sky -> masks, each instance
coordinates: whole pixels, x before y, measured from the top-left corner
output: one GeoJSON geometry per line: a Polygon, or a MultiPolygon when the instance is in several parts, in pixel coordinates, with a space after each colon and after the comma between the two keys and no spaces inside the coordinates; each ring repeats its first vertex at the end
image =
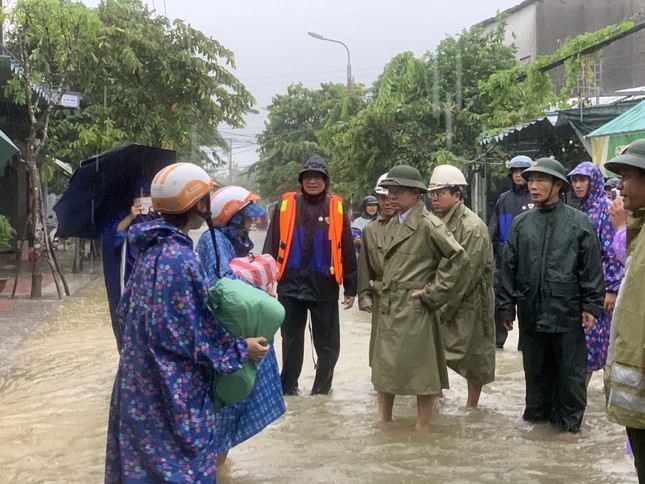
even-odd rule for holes
{"type": "MultiPolygon", "coordinates": [[[[257,160],[255,136],[263,130],[267,107],[275,94],[285,94],[288,85],[300,82],[308,88],[318,88],[321,82],[347,83],[347,52],[342,45],[312,38],[306,32],[314,32],[347,44],[350,54],[353,81],[370,86],[393,56],[410,50],[418,57],[431,50],[447,35],[454,35],[467,28],[521,2],[521,0],[325,0],[314,2],[302,0],[143,0],[159,15],[182,19],[234,52],[237,67],[233,72],[247,87],[256,98],[259,114],[246,116],[247,126],[239,131],[223,126],[219,129],[225,137],[232,140],[234,164],[241,168],[257,160]]],[[[87,5],[96,6],[99,0],[84,0],[87,5]]]]}

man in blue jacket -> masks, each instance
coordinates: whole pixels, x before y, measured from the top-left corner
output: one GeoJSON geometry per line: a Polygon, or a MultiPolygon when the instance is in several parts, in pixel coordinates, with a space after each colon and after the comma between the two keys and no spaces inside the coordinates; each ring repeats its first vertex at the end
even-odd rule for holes
{"type": "MultiPolygon", "coordinates": [[[[531,199],[526,180],[522,176],[522,171],[531,166],[532,159],[527,156],[519,155],[506,162],[509,177],[512,183],[512,188],[501,194],[496,203],[494,211],[489,222],[489,230],[495,258],[494,287],[497,294],[500,281],[502,258],[508,235],[514,217],[534,207],[534,204],[531,199]]],[[[495,312],[496,334],[496,348],[503,348],[507,338],[508,332],[499,317],[499,305],[496,297],[495,312]]]]}

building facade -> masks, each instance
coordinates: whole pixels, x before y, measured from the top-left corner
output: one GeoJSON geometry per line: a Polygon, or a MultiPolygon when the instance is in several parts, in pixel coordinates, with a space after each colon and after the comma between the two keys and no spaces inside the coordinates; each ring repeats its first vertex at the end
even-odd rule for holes
{"type": "MultiPolygon", "coordinates": [[[[637,24],[645,22],[645,0],[527,0],[503,12],[504,19],[506,23],[506,45],[516,44],[518,60],[527,64],[535,61],[539,56],[553,53],[559,49],[564,42],[586,32],[593,32],[607,26],[630,20],[637,24]]],[[[596,79],[591,83],[581,80],[574,96],[590,97],[623,89],[633,88],[645,85],[645,28],[613,43],[605,47],[600,58],[594,61],[590,60],[589,68],[594,71],[596,79]]],[[[559,67],[550,71],[556,89],[558,92],[565,82],[563,68],[559,67]]],[[[481,23],[484,27],[492,29],[497,26],[497,18],[489,18],[481,23]]]]}

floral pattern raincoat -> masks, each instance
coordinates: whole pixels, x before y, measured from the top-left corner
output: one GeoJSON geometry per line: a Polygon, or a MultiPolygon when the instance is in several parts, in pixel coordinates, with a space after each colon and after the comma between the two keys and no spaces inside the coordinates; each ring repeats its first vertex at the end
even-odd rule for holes
{"type": "MultiPolygon", "coordinates": [[[[580,202],[580,210],[590,218],[594,226],[601,251],[605,284],[606,293],[617,293],[623,276],[623,268],[615,252],[613,244],[616,231],[609,219],[608,209],[610,204],[604,191],[604,179],[599,168],[590,162],[583,162],[568,174],[570,180],[573,175],[581,175],[588,176],[590,180],[586,195],[580,202]]],[[[609,344],[612,313],[604,311],[600,316],[591,330],[585,330],[585,334],[587,346],[587,371],[595,371],[601,369],[605,366],[609,344]]]]}
{"type": "Polygon", "coordinates": [[[105,482],[181,482],[202,483],[215,481],[216,455],[215,444],[215,414],[209,392],[213,372],[234,373],[247,359],[247,349],[245,340],[231,338],[217,321],[207,303],[207,279],[192,246],[192,240],[178,229],[160,219],[133,226],[128,233],[129,242],[137,247],[140,253],[117,310],[122,325],[123,345],[111,400],[107,444],[105,482]]]}

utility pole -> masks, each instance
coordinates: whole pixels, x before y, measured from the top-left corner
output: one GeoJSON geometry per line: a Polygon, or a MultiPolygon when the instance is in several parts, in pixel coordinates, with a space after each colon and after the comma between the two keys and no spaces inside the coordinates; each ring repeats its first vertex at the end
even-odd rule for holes
{"type": "Polygon", "coordinates": [[[229,137],[229,147],[228,174],[228,184],[230,185],[232,182],[233,160],[233,139],[229,137]]]}

